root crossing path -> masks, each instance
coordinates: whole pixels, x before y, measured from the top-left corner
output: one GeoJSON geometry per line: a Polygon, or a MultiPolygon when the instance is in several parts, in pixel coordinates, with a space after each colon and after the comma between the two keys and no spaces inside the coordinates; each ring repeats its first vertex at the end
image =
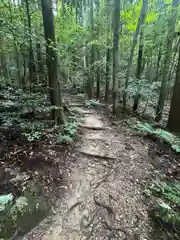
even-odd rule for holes
{"type": "Polygon", "coordinates": [[[73,106],[74,109],[81,114],[81,121],[79,125],[80,131],[77,143],[70,156],[70,162],[64,182],[64,192],[58,201],[53,218],[47,223],[40,224],[31,234],[26,236],[24,239],[61,240],[78,240],[87,239],[108,240],[112,239],[133,240],[142,240],[153,239],[151,236],[151,226],[144,199],[143,192],[145,184],[151,176],[153,169],[148,154],[147,145],[138,137],[133,135],[130,129],[120,123],[118,126],[113,126],[99,110],[89,109],[73,106]]]}

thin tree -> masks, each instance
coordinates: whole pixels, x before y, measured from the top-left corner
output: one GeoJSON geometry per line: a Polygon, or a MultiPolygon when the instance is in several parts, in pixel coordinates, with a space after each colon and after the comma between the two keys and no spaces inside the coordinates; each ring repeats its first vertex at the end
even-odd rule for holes
{"type": "Polygon", "coordinates": [[[45,38],[46,40],[46,62],[48,71],[49,87],[51,104],[54,108],[52,111],[52,119],[56,121],[55,122],[59,123],[63,123],[64,121],[63,111],[61,107],[62,105],[61,91],[60,90],[58,75],[58,69],[57,54],[55,48],[55,35],[54,18],[52,6],[52,0],[41,0],[42,8],[43,21],[45,38]]]}
{"type": "MultiPolygon", "coordinates": [[[[96,75],[96,99],[99,100],[100,96],[100,89],[101,75],[101,66],[100,68],[99,63],[96,70],[97,74],[96,75]]],[[[100,52],[98,48],[98,45],[96,50],[97,54],[97,60],[100,61],[100,52]]]]}
{"type": "Polygon", "coordinates": [[[165,46],[165,51],[163,65],[163,71],[162,80],[159,97],[158,103],[157,107],[155,120],[159,122],[162,118],[163,109],[166,96],[166,91],[168,79],[168,75],[170,66],[169,61],[170,63],[172,52],[172,46],[174,33],[175,29],[176,17],[176,8],[177,8],[179,4],[179,0],[173,0],[172,4],[172,8],[170,14],[170,16],[168,22],[168,29],[165,46]]]}
{"type": "MultiPolygon", "coordinates": [[[[89,98],[92,98],[93,96],[94,80],[94,64],[95,52],[95,48],[94,43],[92,43],[91,48],[91,75],[89,77],[88,95],[89,98]]],[[[90,16],[91,28],[92,42],[94,39],[94,1],[92,0],[90,0],[90,16]]]]}
{"type": "Polygon", "coordinates": [[[120,17],[120,0],[114,0],[114,14],[113,31],[113,76],[112,74],[113,84],[112,94],[113,100],[113,107],[112,111],[115,116],[116,113],[116,103],[117,93],[116,82],[116,78],[117,70],[119,62],[119,35],[120,17]]]}
{"type": "Polygon", "coordinates": [[[170,109],[168,121],[167,127],[170,131],[178,133],[180,133],[180,113],[179,109],[180,103],[180,46],[179,49],[179,53],[178,64],[176,72],[176,77],[174,86],[172,99],[170,109]]]}
{"type": "MultiPolygon", "coordinates": [[[[136,78],[139,81],[141,79],[141,75],[143,70],[142,64],[143,58],[143,50],[144,46],[143,41],[143,32],[142,25],[144,25],[147,12],[148,2],[148,1],[149,0],[145,1],[142,10],[143,8],[142,12],[141,27],[139,40],[139,44],[138,55],[137,63],[136,78]]],[[[136,112],[139,104],[139,97],[140,99],[139,88],[138,91],[134,98],[133,111],[136,112]]]]}
{"type": "Polygon", "coordinates": [[[29,5],[29,1],[27,0],[25,0],[25,4],[27,17],[28,21],[28,30],[29,46],[29,80],[31,84],[32,88],[33,89],[34,89],[35,79],[35,70],[36,72],[35,67],[33,51],[32,38],[32,28],[31,17],[29,5]]]}
{"type": "Polygon", "coordinates": [[[109,47],[107,47],[106,54],[106,65],[105,80],[105,100],[106,104],[108,104],[109,96],[109,77],[110,67],[111,51],[109,47]]]}
{"type": "Polygon", "coordinates": [[[125,82],[125,87],[123,97],[123,105],[125,109],[126,107],[126,103],[127,89],[129,81],[130,73],[131,75],[131,70],[133,59],[135,48],[136,47],[138,38],[140,31],[141,26],[144,24],[145,20],[146,12],[147,10],[148,0],[143,0],[142,6],[141,10],[140,15],[137,26],[136,25],[136,30],[133,37],[133,40],[131,48],[129,57],[128,62],[126,73],[125,82]]]}
{"type": "Polygon", "coordinates": [[[112,25],[109,20],[109,16],[112,16],[112,12],[110,4],[110,0],[106,0],[106,31],[107,37],[106,35],[107,40],[106,53],[106,62],[105,79],[105,99],[104,99],[106,103],[106,105],[108,104],[109,96],[109,81],[111,65],[111,57],[112,47],[110,46],[109,33],[111,33],[111,25],[112,25]]]}

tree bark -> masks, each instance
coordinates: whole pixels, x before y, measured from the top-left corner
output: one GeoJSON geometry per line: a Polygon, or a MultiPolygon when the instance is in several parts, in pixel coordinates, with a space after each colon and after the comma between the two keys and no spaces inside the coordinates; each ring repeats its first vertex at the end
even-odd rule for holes
{"type": "Polygon", "coordinates": [[[114,0],[114,14],[113,31],[113,76],[112,74],[113,82],[113,87],[112,91],[113,105],[112,112],[115,116],[116,112],[116,103],[117,95],[116,78],[117,70],[119,63],[119,35],[120,17],[120,0],[114,0]]]}
{"type": "Polygon", "coordinates": [[[162,118],[163,109],[166,96],[166,91],[168,79],[169,66],[170,58],[171,60],[172,48],[172,43],[175,29],[176,17],[176,8],[178,7],[179,1],[180,0],[173,0],[172,5],[171,13],[169,18],[168,25],[168,31],[166,41],[165,52],[163,66],[163,73],[162,80],[159,97],[156,113],[155,121],[159,122],[162,118]]]}
{"type": "Polygon", "coordinates": [[[60,90],[58,76],[58,69],[57,56],[55,48],[55,36],[54,19],[52,5],[52,0],[41,0],[42,8],[43,21],[45,38],[46,40],[46,61],[48,72],[49,85],[50,97],[51,104],[54,108],[52,111],[52,119],[57,123],[64,123],[64,117],[62,107],[61,91],[60,90]]]}
{"type": "Polygon", "coordinates": [[[110,58],[111,52],[110,48],[107,48],[106,53],[106,66],[105,81],[105,101],[107,105],[109,98],[109,79],[110,63],[110,58]]]}
{"type": "MultiPolygon", "coordinates": [[[[100,96],[100,88],[101,74],[101,69],[99,65],[97,67],[96,84],[96,99],[99,100],[100,96]]],[[[100,52],[98,48],[98,45],[96,50],[97,52],[97,60],[100,61],[100,52]]]]}
{"type": "MultiPolygon", "coordinates": [[[[141,78],[141,76],[143,69],[142,70],[143,55],[143,50],[144,46],[143,39],[143,29],[141,28],[140,32],[139,43],[138,56],[137,63],[136,78],[138,82],[141,78]]],[[[148,0],[145,0],[143,3],[142,10],[143,8],[142,13],[142,17],[141,21],[140,26],[144,25],[147,12],[148,4],[148,0]]],[[[134,112],[136,112],[138,108],[140,96],[139,92],[139,88],[138,91],[134,98],[133,111],[134,112]]]]}
{"type": "MultiPolygon", "coordinates": [[[[94,80],[94,64],[95,52],[95,48],[94,43],[92,43],[91,50],[91,75],[88,80],[89,80],[88,89],[88,97],[91,98],[93,97],[94,80]]],[[[91,28],[92,42],[94,38],[94,1],[92,0],[90,2],[90,14],[91,24],[91,28]]]]}
{"type": "MultiPolygon", "coordinates": [[[[139,44],[138,56],[137,65],[136,77],[137,81],[141,79],[142,68],[143,52],[143,33],[141,29],[139,44]]],[[[139,92],[139,88],[138,91],[134,98],[133,111],[134,112],[136,112],[138,108],[140,95],[139,92]]]]}
{"type": "MultiPolygon", "coordinates": [[[[17,72],[17,76],[19,87],[22,88],[21,74],[20,63],[19,49],[18,48],[16,35],[14,31],[15,30],[12,30],[13,40],[14,47],[15,53],[15,57],[17,72]]],[[[10,17],[10,21],[13,26],[13,15],[11,6],[11,2],[9,0],[9,2],[8,6],[9,4],[10,17]]]]}
{"type": "Polygon", "coordinates": [[[171,131],[176,133],[180,133],[180,113],[179,109],[180,103],[180,46],[179,49],[179,56],[177,69],[176,73],[176,77],[174,86],[172,99],[170,109],[168,121],[167,128],[171,131]]]}
{"type": "Polygon", "coordinates": [[[29,39],[29,79],[32,91],[33,89],[34,91],[35,82],[35,78],[36,78],[35,74],[36,70],[35,64],[33,51],[32,38],[32,28],[30,11],[29,6],[29,1],[27,0],[25,0],[26,10],[27,17],[28,21],[28,31],[29,37],[28,35],[29,39]]]}
{"type": "Polygon", "coordinates": [[[130,73],[131,75],[131,70],[133,59],[135,49],[137,42],[138,37],[140,30],[141,25],[143,25],[145,20],[146,12],[147,12],[148,0],[143,0],[143,4],[141,10],[140,15],[137,26],[136,25],[136,30],[133,37],[133,41],[132,46],[130,52],[127,68],[126,72],[125,83],[125,87],[123,97],[123,105],[125,109],[126,107],[126,101],[127,93],[126,93],[129,81],[130,73]]]}

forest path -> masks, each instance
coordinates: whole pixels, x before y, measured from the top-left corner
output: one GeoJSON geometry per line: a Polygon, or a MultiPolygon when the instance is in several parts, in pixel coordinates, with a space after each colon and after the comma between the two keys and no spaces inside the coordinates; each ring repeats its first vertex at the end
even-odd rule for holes
{"type": "Polygon", "coordinates": [[[67,175],[64,179],[65,190],[57,204],[56,214],[53,216],[53,220],[50,226],[43,232],[33,235],[33,237],[27,239],[60,240],[76,240],[89,239],[108,240],[112,239],[133,240],[143,240],[152,239],[151,234],[151,226],[143,196],[144,185],[151,176],[153,169],[151,162],[148,156],[148,148],[144,142],[139,138],[131,134],[131,130],[124,126],[112,126],[110,123],[99,110],[89,109],[82,107],[75,107],[81,116],[79,139],[70,156],[71,162],[67,171],[67,175]]]}

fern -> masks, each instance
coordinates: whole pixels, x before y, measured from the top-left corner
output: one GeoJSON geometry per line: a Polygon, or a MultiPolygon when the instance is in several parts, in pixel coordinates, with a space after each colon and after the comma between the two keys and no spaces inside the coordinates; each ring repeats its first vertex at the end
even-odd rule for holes
{"type": "Polygon", "coordinates": [[[169,184],[162,182],[160,183],[156,183],[149,187],[152,196],[156,197],[155,198],[156,205],[155,206],[155,216],[162,221],[170,224],[174,226],[172,227],[178,228],[180,223],[180,184],[169,184]]]}
{"type": "Polygon", "coordinates": [[[131,127],[141,132],[144,132],[148,134],[152,134],[156,136],[158,138],[164,141],[170,145],[172,149],[179,153],[180,153],[180,138],[179,138],[175,135],[169,132],[162,129],[155,129],[149,124],[145,122],[146,123],[144,123],[140,121],[135,118],[131,118],[133,119],[129,119],[127,122],[130,126],[131,127]]]}
{"type": "Polygon", "coordinates": [[[60,144],[63,143],[68,144],[73,142],[77,134],[77,123],[75,122],[66,122],[62,131],[62,133],[61,133],[57,136],[57,140],[56,142],[60,144]]]}
{"type": "Polygon", "coordinates": [[[97,107],[99,105],[99,101],[98,101],[94,99],[89,99],[91,100],[86,100],[85,102],[85,106],[89,107],[94,106],[92,107],[97,107]]]}

